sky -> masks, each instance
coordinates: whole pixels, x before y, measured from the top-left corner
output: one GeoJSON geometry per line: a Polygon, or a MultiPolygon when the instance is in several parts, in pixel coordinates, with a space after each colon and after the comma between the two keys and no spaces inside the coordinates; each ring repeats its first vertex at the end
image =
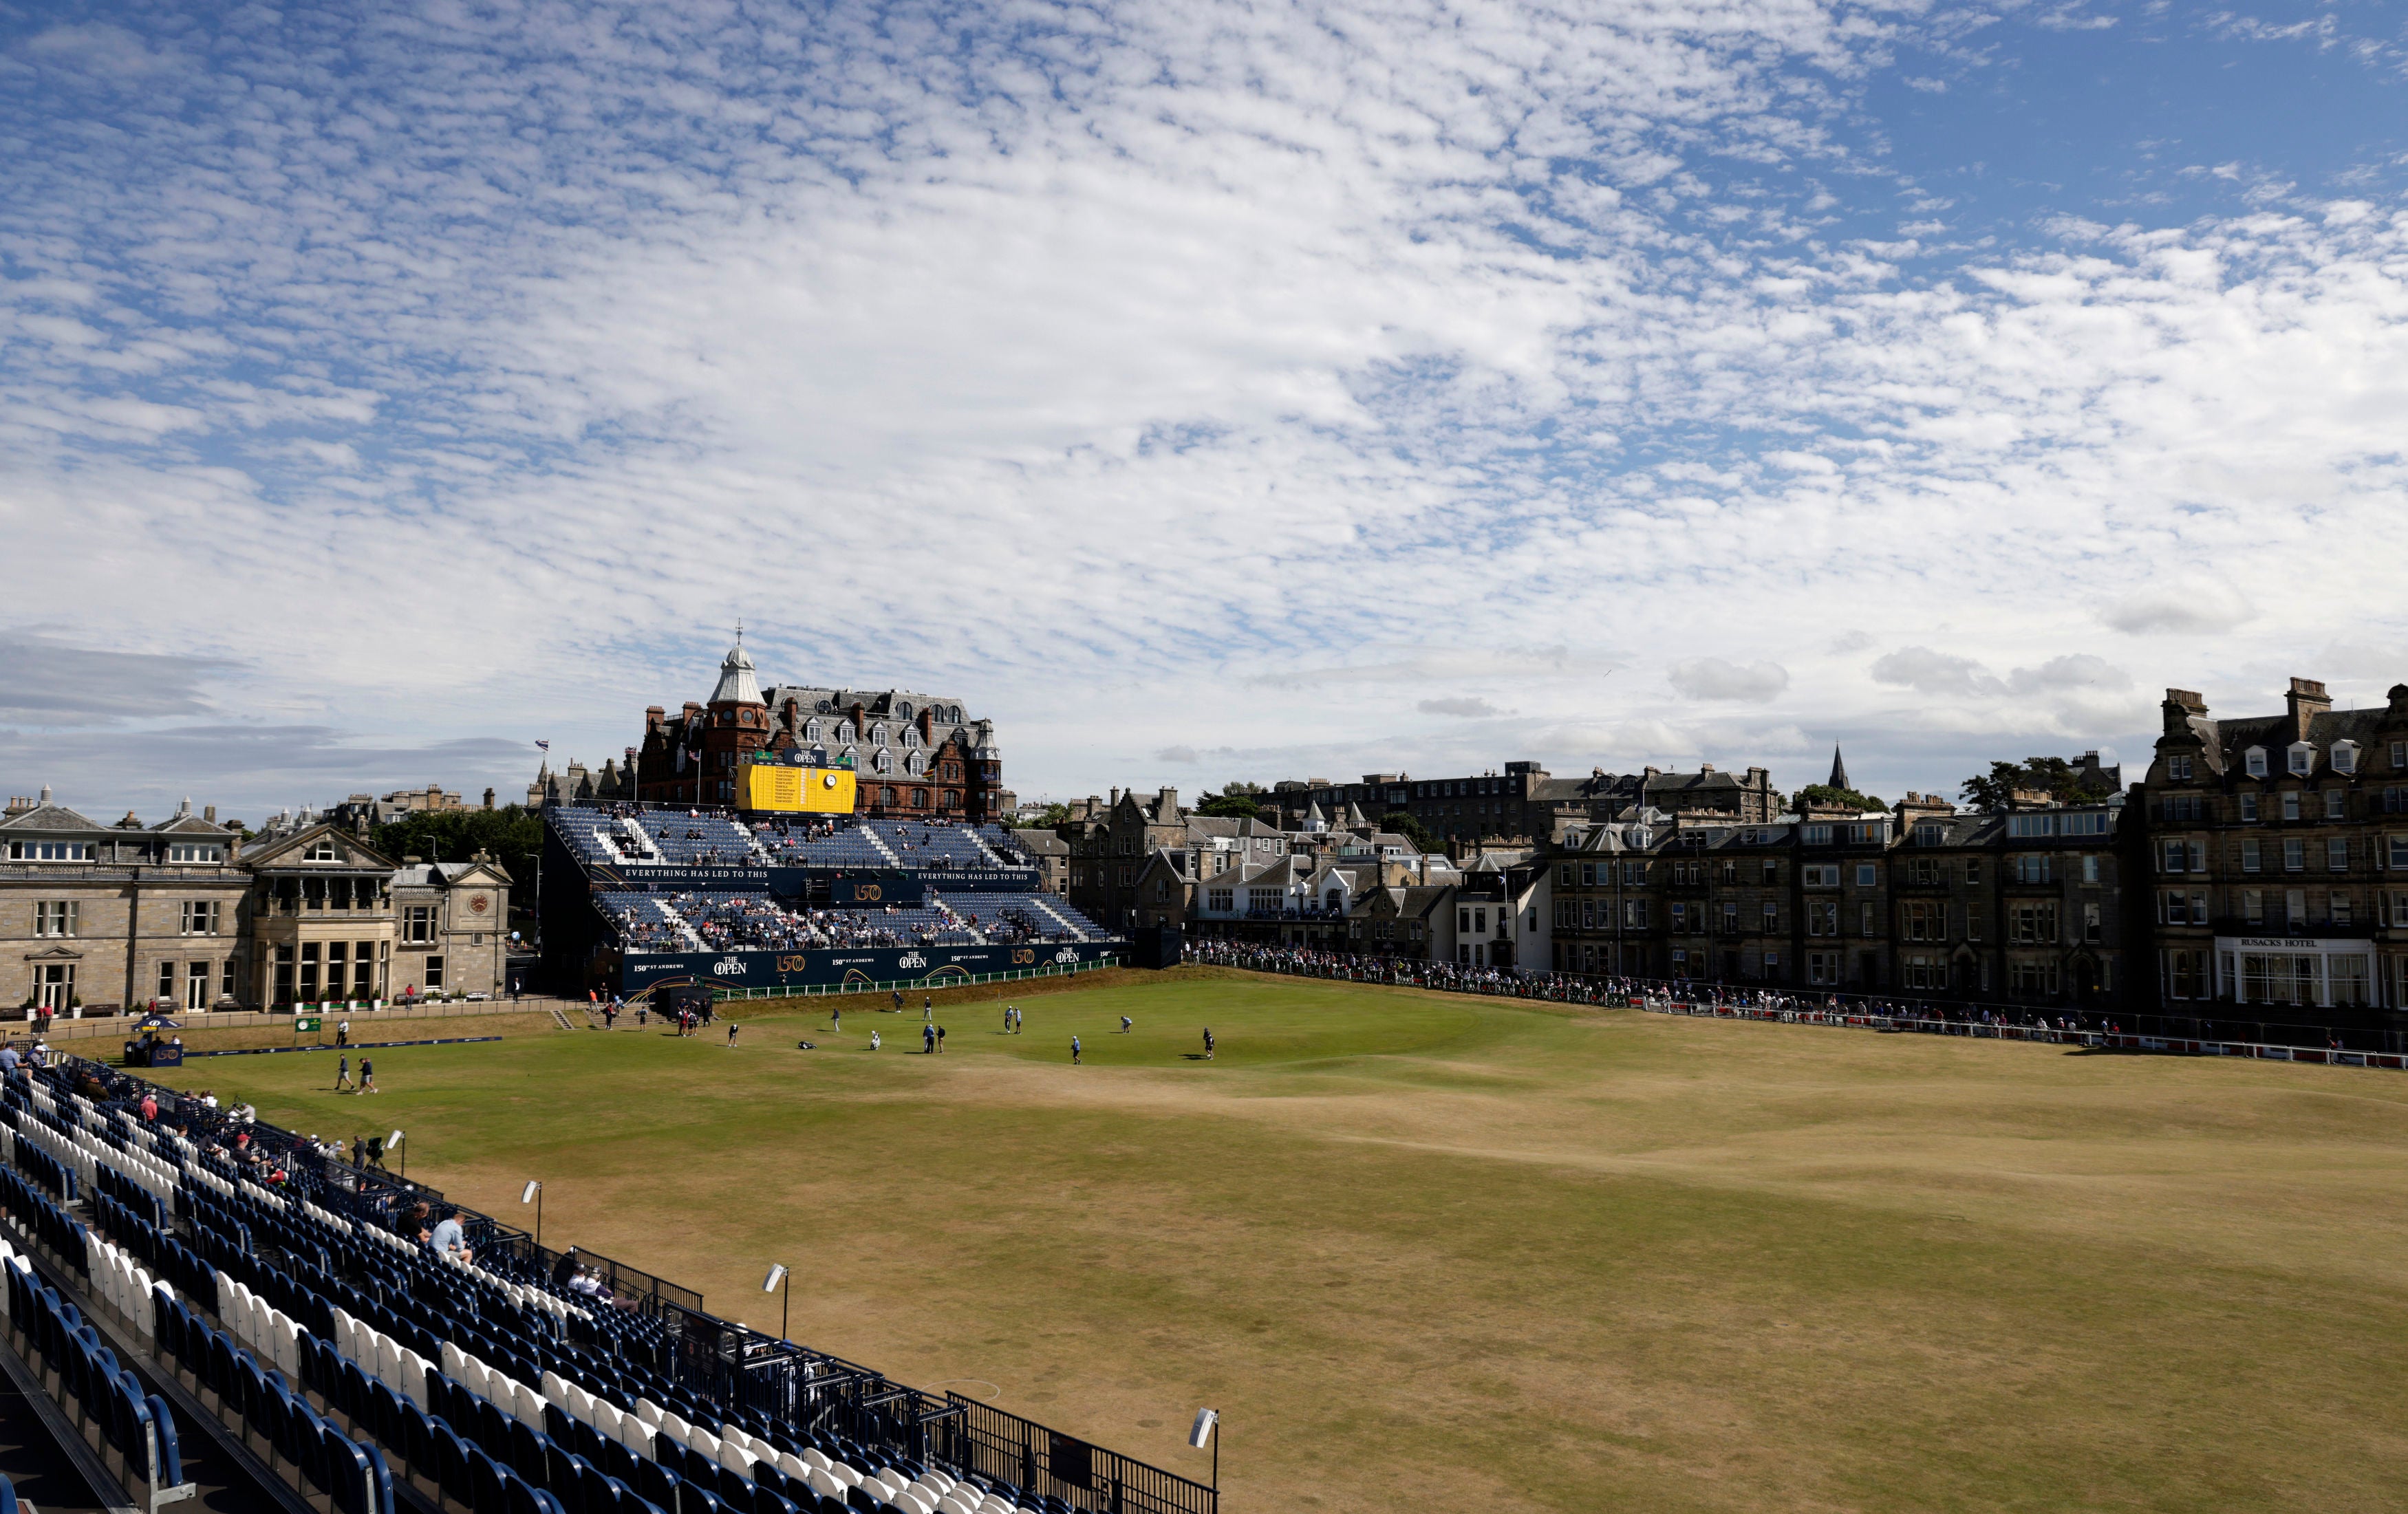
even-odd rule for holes
{"type": "Polygon", "coordinates": [[[2295,674],[2362,705],[2408,677],[2408,7],[2365,0],[2212,6],[1755,0],[683,4],[0,4],[0,788],[152,819],[185,795],[242,818],[407,785],[523,793],[543,740],[595,765],[639,738],[642,707],[705,697],[738,619],[765,681],[915,688],[996,721],[1008,784],[1025,798],[1369,773],[1765,765],[1784,789],[1821,779],[1837,742],[1860,790],[1949,792],[1993,759],[2098,750],[2144,765],[2166,686],[2199,690],[2223,713],[2271,713],[2295,674]]]}

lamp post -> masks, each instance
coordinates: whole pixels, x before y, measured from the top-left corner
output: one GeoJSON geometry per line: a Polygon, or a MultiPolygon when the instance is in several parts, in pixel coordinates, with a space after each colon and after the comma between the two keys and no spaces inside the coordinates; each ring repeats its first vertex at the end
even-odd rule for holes
{"type": "Polygon", "coordinates": [[[1217,1496],[1218,1485],[1219,1414],[1217,1410],[1207,1407],[1198,1410],[1191,1431],[1190,1446],[1201,1450],[1209,1437],[1212,1450],[1211,1485],[1217,1496]]]}
{"type": "Polygon", "coordinates": [[[791,1276],[788,1268],[782,1264],[774,1264],[768,1271],[762,1288],[764,1293],[778,1292],[781,1293],[781,1340],[787,1338],[791,1283],[791,1276]]]}
{"type": "Polygon", "coordinates": [[[540,1235],[542,1199],[544,1185],[540,1180],[528,1180],[523,1190],[521,1200],[522,1206],[533,1201],[537,1208],[535,1242],[540,1250],[540,1235]]]}

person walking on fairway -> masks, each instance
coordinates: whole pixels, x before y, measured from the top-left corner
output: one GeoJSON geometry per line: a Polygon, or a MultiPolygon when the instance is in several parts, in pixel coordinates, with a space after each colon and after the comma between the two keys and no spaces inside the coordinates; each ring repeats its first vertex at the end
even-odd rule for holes
{"type": "Polygon", "coordinates": [[[833,1007],[831,1010],[832,1033],[840,1034],[841,1026],[841,1010],[840,1007],[833,1007]]]}
{"type": "Polygon", "coordinates": [[[353,1090],[355,1086],[351,1078],[349,1059],[347,1053],[338,1058],[338,1075],[335,1089],[339,1090],[353,1090]]]}
{"type": "Polygon", "coordinates": [[[924,1022],[933,1023],[933,1004],[932,997],[924,995],[924,1022]]]}
{"type": "Polygon", "coordinates": [[[364,1056],[360,1064],[360,1077],[358,1092],[364,1094],[380,1092],[375,1086],[372,1063],[369,1059],[364,1056]]]}
{"type": "Polygon", "coordinates": [[[1133,1026],[1133,1019],[1124,1014],[1120,1019],[1121,1033],[1125,1035],[1131,1033],[1133,1026]]]}
{"type": "Polygon", "coordinates": [[[924,1024],[924,1054],[936,1054],[936,1031],[932,1024],[924,1024]]]}
{"type": "Polygon", "coordinates": [[[1082,1050],[1080,1038],[1075,1034],[1072,1038],[1071,1048],[1074,1065],[1082,1064],[1082,1050]]]}
{"type": "Polygon", "coordinates": [[[873,1029],[870,1045],[870,1049],[874,1051],[879,1050],[882,1046],[882,1036],[878,1030],[873,1029]]]}
{"type": "Polygon", "coordinates": [[[1205,1049],[1205,1060],[1213,1060],[1216,1045],[1213,1035],[1208,1027],[1203,1030],[1203,1042],[1205,1049]]]}
{"type": "Polygon", "coordinates": [[[943,1051],[946,1033],[944,1027],[936,1027],[937,1050],[940,1055],[943,1051]]]}

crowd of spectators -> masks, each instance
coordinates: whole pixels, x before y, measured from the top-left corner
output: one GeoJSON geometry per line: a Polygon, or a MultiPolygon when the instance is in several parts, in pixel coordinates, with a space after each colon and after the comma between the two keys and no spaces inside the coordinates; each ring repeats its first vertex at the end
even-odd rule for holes
{"type": "MultiPolygon", "coordinates": [[[[2115,1017],[2075,1009],[1941,1003],[1892,996],[1796,992],[1701,980],[1576,974],[1384,957],[1207,938],[1186,943],[1185,960],[1249,969],[1439,990],[1638,1008],[1668,1013],[1769,1018],[1803,1022],[1865,1024],[1945,1035],[2011,1035],[2016,1037],[2087,1044],[2100,1036],[2123,1034],[2126,1028],[2115,1017]]],[[[2208,1036],[2244,1032],[2233,1038],[2254,1038],[2266,1033],[2264,1025],[2228,1026],[2220,1033],[2214,1021],[2193,1021],[2182,1034],[2208,1036]]]]}

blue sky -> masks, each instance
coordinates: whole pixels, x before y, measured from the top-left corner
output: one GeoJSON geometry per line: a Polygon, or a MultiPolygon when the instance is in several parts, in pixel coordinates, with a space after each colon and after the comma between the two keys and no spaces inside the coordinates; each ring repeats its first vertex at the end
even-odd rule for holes
{"type": "Polygon", "coordinates": [[[2408,394],[2408,15],[2395,6],[1655,4],[1188,4],[108,6],[0,7],[0,770],[112,814],[192,794],[244,816],[410,782],[522,789],[539,736],[595,763],[636,738],[642,706],[701,696],[738,614],[767,678],[921,687],[995,717],[1024,795],[1403,770],[1767,764],[1785,787],[1818,778],[1836,738],[1863,787],[1949,789],[1991,758],[2105,747],[2143,759],[2165,685],[2262,712],[2295,673],[2363,703],[2408,675],[2399,595],[2408,394]]]}

